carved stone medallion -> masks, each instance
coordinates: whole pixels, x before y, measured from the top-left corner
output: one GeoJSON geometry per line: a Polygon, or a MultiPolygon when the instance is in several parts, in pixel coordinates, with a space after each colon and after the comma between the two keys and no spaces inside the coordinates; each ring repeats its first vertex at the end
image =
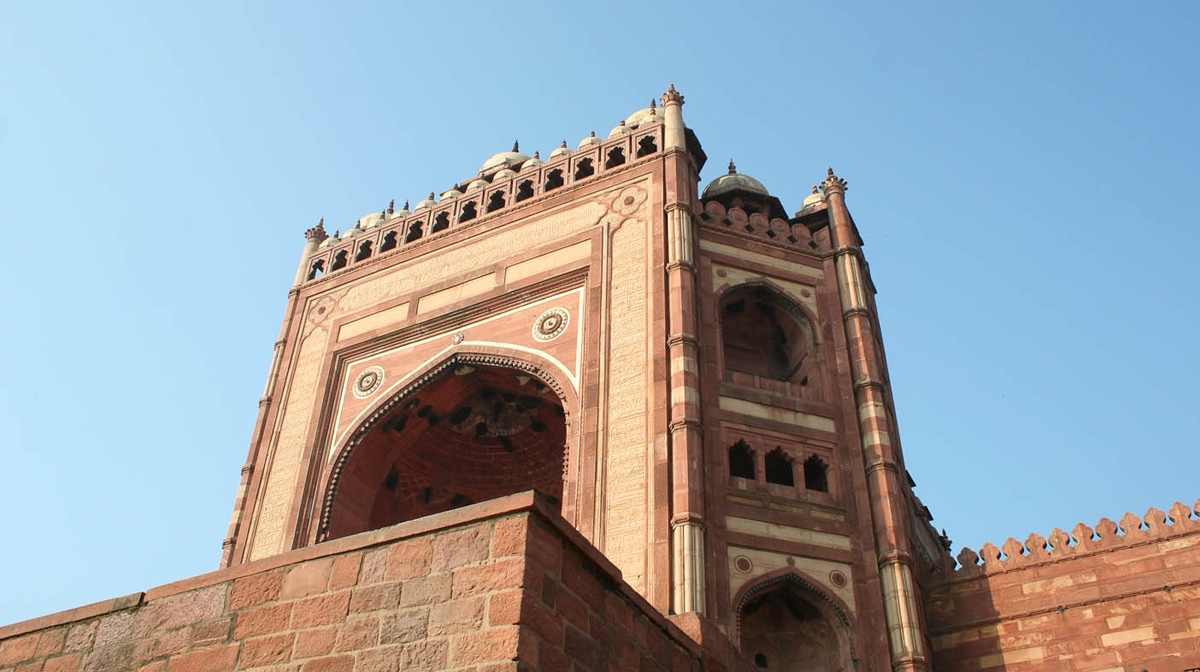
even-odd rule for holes
{"type": "Polygon", "coordinates": [[[378,366],[371,366],[358,375],[353,386],[353,393],[358,398],[365,398],[370,396],[380,388],[384,380],[384,370],[378,366]]]}
{"type": "Polygon", "coordinates": [[[553,340],[564,333],[570,321],[570,313],[564,308],[551,308],[540,315],[535,322],[532,332],[535,339],[541,342],[545,342],[553,340]]]}

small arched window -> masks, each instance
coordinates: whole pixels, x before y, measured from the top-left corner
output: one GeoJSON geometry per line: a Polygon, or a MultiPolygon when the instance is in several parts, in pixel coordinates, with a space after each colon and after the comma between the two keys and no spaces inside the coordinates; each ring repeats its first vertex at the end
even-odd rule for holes
{"type": "Polygon", "coordinates": [[[753,452],[745,441],[740,440],[729,448],[728,452],[729,462],[729,472],[731,476],[751,480],[755,480],[755,462],[753,452]]]}
{"type": "Polygon", "coordinates": [[[492,193],[487,204],[486,211],[489,213],[502,208],[505,206],[505,193],[501,189],[492,193]]]}
{"type": "Polygon", "coordinates": [[[348,251],[342,250],[336,254],[330,270],[335,271],[345,267],[348,262],[348,251]]]}
{"type": "Polygon", "coordinates": [[[310,270],[306,277],[306,280],[313,280],[322,276],[324,272],[325,260],[321,259],[316,261],[311,265],[310,270]]]}
{"type": "Polygon", "coordinates": [[[584,158],[577,163],[574,175],[574,180],[581,180],[594,174],[595,170],[591,158],[584,158]]]}
{"type": "Polygon", "coordinates": [[[404,239],[404,243],[411,243],[421,238],[423,234],[422,229],[422,222],[418,220],[419,221],[413,221],[409,226],[408,232],[404,239]]]}
{"type": "Polygon", "coordinates": [[[436,215],[431,229],[431,233],[435,233],[443,230],[449,227],[449,212],[441,212],[436,215]]]}
{"type": "Polygon", "coordinates": [[[515,197],[515,201],[521,201],[529,198],[534,195],[533,180],[525,180],[520,183],[515,197]]]}
{"type": "Polygon", "coordinates": [[[391,231],[386,234],[380,247],[380,252],[385,252],[395,248],[397,244],[397,237],[398,235],[396,231],[391,231]]]}
{"type": "Polygon", "coordinates": [[[792,381],[810,354],[812,340],[809,322],[798,307],[775,291],[763,286],[747,286],[727,292],[719,307],[725,369],[782,381],[792,381]]]}
{"type": "Polygon", "coordinates": [[[372,241],[365,241],[360,244],[359,249],[354,259],[357,262],[367,259],[372,255],[372,241]]]}
{"type": "Polygon", "coordinates": [[[777,448],[766,454],[764,461],[764,474],[766,482],[790,487],[795,485],[792,460],[781,448],[777,448]]]}
{"type": "Polygon", "coordinates": [[[821,492],[829,492],[828,473],[828,467],[818,456],[812,455],[805,461],[803,466],[805,486],[806,490],[821,492]]]}
{"type": "Polygon", "coordinates": [[[474,201],[465,203],[461,211],[459,222],[461,223],[469,221],[473,219],[477,216],[477,207],[474,201]]]}
{"type": "Polygon", "coordinates": [[[657,151],[657,147],[653,136],[647,136],[638,141],[638,149],[636,153],[636,157],[641,158],[657,151]]]}
{"type": "Polygon", "coordinates": [[[549,191],[560,187],[564,185],[563,171],[560,169],[550,170],[547,176],[546,182],[544,186],[544,191],[549,191]]]}
{"type": "Polygon", "coordinates": [[[605,169],[610,169],[621,165],[625,163],[624,149],[620,147],[615,147],[608,152],[605,164],[605,169]]]}

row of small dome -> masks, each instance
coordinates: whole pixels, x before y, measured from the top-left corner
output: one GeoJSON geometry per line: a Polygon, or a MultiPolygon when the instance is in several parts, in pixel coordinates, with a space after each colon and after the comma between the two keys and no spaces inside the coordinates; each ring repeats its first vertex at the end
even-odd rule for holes
{"type": "MultiPolygon", "coordinates": [[[[445,201],[485,187],[497,180],[503,180],[516,176],[518,172],[544,164],[538,151],[531,157],[520,152],[519,143],[515,143],[512,151],[495,154],[486,161],[479,170],[479,176],[464,187],[465,191],[459,189],[457,185],[444,192],[435,200],[435,192],[431,192],[427,198],[417,203],[411,212],[407,201],[401,210],[394,210],[394,203],[385,211],[371,213],[360,218],[355,228],[347,232],[343,237],[350,236],[388,220],[409,215],[416,211],[436,206],[440,201],[445,201]]],[[[662,118],[653,99],[650,107],[639,110],[620,122],[607,136],[610,140],[629,134],[641,126],[661,122],[662,118]]],[[[601,140],[593,132],[579,143],[576,152],[601,144],[601,140]]],[[[573,153],[564,139],[561,146],[550,153],[550,161],[573,153]]]]}

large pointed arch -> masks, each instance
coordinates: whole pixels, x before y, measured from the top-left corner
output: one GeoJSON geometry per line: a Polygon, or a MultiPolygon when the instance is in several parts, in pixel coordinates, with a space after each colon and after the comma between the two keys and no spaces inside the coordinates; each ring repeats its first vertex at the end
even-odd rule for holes
{"type": "Polygon", "coordinates": [[[721,360],[724,369],[786,382],[803,382],[809,372],[820,372],[817,363],[822,339],[816,316],[789,292],[764,277],[721,288],[716,298],[716,309],[720,326],[721,360]]]}
{"type": "Polygon", "coordinates": [[[837,652],[844,661],[843,669],[850,670],[857,666],[857,656],[854,634],[854,622],[849,608],[841,599],[831,594],[816,579],[793,567],[786,567],[760,576],[738,589],[733,599],[734,615],[732,638],[744,655],[753,660],[757,652],[750,650],[754,633],[746,630],[754,624],[748,622],[747,616],[754,605],[778,594],[786,594],[798,598],[824,619],[836,637],[837,652]]]}
{"type": "MultiPolygon", "coordinates": [[[[347,524],[347,497],[357,496],[360,501],[369,494],[348,495],[349,478],[353,479],[357,460],[373,460],[375,467],[387,467],[388,449],[398,454],[413,450],[431,450],[430,445],[419,445],[420,438],[408,440],[410,444],[380,448],[381,434],[396,431],[400,418],[416,417],[429,428],[441,423],[441,415],[459,422],[446,425],[464,433],[462,418],[448,416],[457,410],[458,416],[477,417],[462,409],[479,405],[479,400],[454,399],[454,410],[420,403],[420,395],[454,383],[461,395],[478,393],[481,387],[502,393],[497,400],[513,407],[503,413],[510,420],[524,421],[524,427],[508,427],[528,433],[551,424],[550,437],[542,440],[541,452],[551,457],[521,467],[533,480],[522,487],[509,468],[496,470],[487,485],[476,485],[476,494],[487,499],[528,489],[549,490],[549,497],[563,501],[563,513],[570,521],[574,516],[574,479],[569,477],[577,461],[578,427],[573,420],[579,403],[573,381],[561,365],[534,351],[495,344],[463,346],[413,372],[360,419],[339,446],[332,459],[321,488],[320,508],[316,517],[316,542],[382,526],[370,522],[375,503],[357,501],[356,525],[347,524]],[[555,408],[553,418],[540,418],[541,410],[531,410],[525,406],[539,407],[542,398],[555,408]],[[558,486],[548,485],[551,479],[548,464],[552,460],[561,460],[557,471],[558,486]],[[473,387],[469,382],[478,375],[488,379],[473,387]],[[510,404],[502,400],[509,397],[517,399],[510,404]],[[501,380],[506,374],[511,380],[501,380]]],[[[493,438],[496,445],[487,446],[499,455],[519,453],[504,432],[485,429],[473,437],[481,448],[493,438]]],[[[364,469],[385,486],[398,487],[400,475],[364,469]]],[[[459,499],[443,504],[443,509],[477,501],[460,493],[459,499]]],[[[429,437],[425,443],[438,443],[438,437],[429,437]]],[[[425,492],[427,506],[432,494],[425,492]]]]}

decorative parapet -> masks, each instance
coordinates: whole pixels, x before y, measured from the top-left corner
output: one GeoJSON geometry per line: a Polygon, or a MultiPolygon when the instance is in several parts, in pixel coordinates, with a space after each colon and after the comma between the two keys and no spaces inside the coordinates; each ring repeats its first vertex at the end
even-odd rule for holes
{"type": "Polygon", "coordinates": [[[390,255],[417,244],[426,244],[432,238],[440,238],[467,225],[475,226],[507,212],[514,206],[531,203],[556,195],[574,185],[595,180],[614,171],[641,164],[659,156],[664,145],[664,123],[659,120],[640,124],[634,131],[609,140],[587,145],[572,153],[562,154],[543,163],[530,164],[508,177],[490,178],[490,182],[449,198],[410,213],[407,206],[398,212],[390,206],[384,217],[364,230],[357,225],[343,236],[335,235],[327,241],[323,229],[309,229],[308,236],[318,235],[323,244],[309,260],[303,283],[310,283],[384,254],[390,255]]]}
{"type": "Polygon", "coordinates": [[[1156,508],[1150,508],[1143,517],[1127,512],[1118,523],[1103,517],[1094,528],[1081,523],[1075,526],[1070,534],[1056,527],[1047,538],[1036,533],[1030,534],[1024,543],[1010,537],[1001,547],[986,542],[978,553],[965,546],[957,555],[957,562],[946,553],[938,564],[939,580],[946,581],[1000,573],[1041,564],[1110,551],[1200,532],[1200,499],[1191,507],[1177,501],[1166,513],[1156,508]]]}
{"type": "Polygon", "coordinates": [[[772,218],[761,212],[748,213],[745,209],[735,206],[727,208],[719,201],[711,200],[703,204],[703,208],[697,207],[699,220],[703,224],[715,229],[733,232],[743,237],[747,236],[769,243],[793,249],[801,249],[810,252],[817,247],[808,228],[802,223],[788,221],[778,217],[772,218]]]}

